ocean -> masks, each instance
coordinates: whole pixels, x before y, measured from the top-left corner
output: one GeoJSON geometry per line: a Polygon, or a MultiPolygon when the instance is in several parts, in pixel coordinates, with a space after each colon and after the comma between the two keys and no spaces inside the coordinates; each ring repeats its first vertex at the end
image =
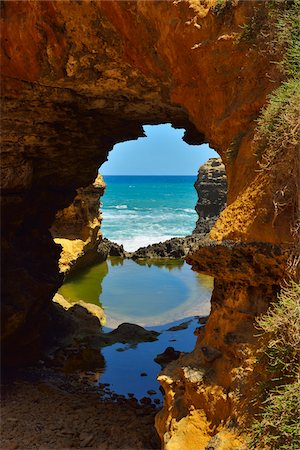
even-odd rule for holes
{"type": "Polygon", "coordinates": [[[101,200],[102,220],[101,228],[104,237],[123,245],[126,251],[134,251],[140,247],[169,239],[173,237],[181,237],[192,233],[197,219],[197,215],[194,209],[197,201],[197,194],[193,185],[197,176],[111,176],[103,176],[107,186],[105,193],[101,200]]]}

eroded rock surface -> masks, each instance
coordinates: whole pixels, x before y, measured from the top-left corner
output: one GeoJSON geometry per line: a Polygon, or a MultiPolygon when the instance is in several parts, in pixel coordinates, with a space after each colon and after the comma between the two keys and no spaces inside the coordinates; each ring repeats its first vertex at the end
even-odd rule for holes
{"type": "Polygon", "coordinates": [[[213,296],[211,300],[211,313],[204,327],[196,329],[197,343],[192,353],[183,355],[176,361],[167,366],[158,378],[162,385],[166,395],[163,409],[156,418],[156,424],[166,449],[193,446],[197,441],[203,450],[209,445],[212,432],[223,445],[219,448],[230,449],[236,445],[240,448],[247,448],[245,439],[239,436],[254,410],[255,385],[259,376],[255,371],[255,354],[258,336],[258,332],[255,326],[255,317],[266,311],[270,303],[275,298],[279,283],[285,273],[288,254],[278,246],[257,242],[247,244],[230,241],[213,242],[207,238],[201,241],[199,248],[187,256],[187,261],[195,269],[215,277],[213,296]]]}
{"type": "Polygon", "coordinates": [[[77,189],[77,194],[70,206],[57,213],[53,224],[51,228],[51,233],[56,243],[62,246],[62,251],[60,256],[59,265],[60,271],[66,274],[82,268],[97,261],[101,261],[101,255],[96,251],[102,238],[100,229],[101,225],[100,199],[104,194],[106,186],[101,175],[99,173],[93,184],[85,188],[81,188],[77,189]]]}
{"type": "Polygon", "coordinates": [[[211,158],[199,168],[197,179],[194,185],[198,196],[198,200],[195,209],[199,217],[196,223],[196,227],[193,233],[203,233],[205,234],[209,232],[218,218],[219,214],[226,207],[227,189],[227,181],[225,167],[220,158],[211,158]]]}

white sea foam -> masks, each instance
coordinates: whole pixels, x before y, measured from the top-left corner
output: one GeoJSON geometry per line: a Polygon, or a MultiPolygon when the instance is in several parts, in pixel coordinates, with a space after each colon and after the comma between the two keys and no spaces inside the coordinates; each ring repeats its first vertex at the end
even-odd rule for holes
{"type": "Polygon", "coordinates": [[[106,220],[109,219],[117,220],[124,219],[135,219],[135,221],[138,216],[133,212],[131,214],[130,212],[127,214],[115,212],[116,213],[110,212],[109,213],[104,211],[103,210],[102,217],[102,218],[106,220]]]}
{"type": "Polygon", "coordinates": [[[115,208],[118,209],[127,209],[128,208],[126,204],[122,205],[116,205],[115,208]]]}

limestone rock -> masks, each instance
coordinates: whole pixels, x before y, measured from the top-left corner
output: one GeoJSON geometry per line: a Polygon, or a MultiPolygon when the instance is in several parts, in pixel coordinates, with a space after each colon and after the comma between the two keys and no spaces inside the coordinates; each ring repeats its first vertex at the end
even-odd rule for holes
{"type": "Polygon", "coordinates": [[[99,306],[91,303],[85,302],[82,300],[74,302],[69,302],[60,294],[56,293],[53,299],[53,301],[61,306],[66,310],[71,310],[70,313],[75,314],[75,311],[79,311],[77,315],[84,317],[86,315],[90,316],[91,315],[98,319],[98,323],[104,325],[106,321],[104,310],[99,306]],[[76,309],[76,305],[81,307],[76,309]],[[82,314],[79,314],[81,310],[82,314]]]}
{"type": "Polygon", "coordinates": [[[111,241],[106,238],[102,238],[98,246],[97,251],[101,258],[101,259],[105,259],[110,256],[126,257],[128,255],[127,254],[124,250],[123,246],[111,241]]]}
{"type": "Polygon", "coordinates": [[[97,251],[98,245],[102,238],[100,228],[101,224],[100,203],[101,196],[103,196],[106,186],[101,175],[99,173],[93,184],[85,188],[81,188],[77,189],[77,194],[71,205],[57,213],[55,220],[51,228],[51,232],[56,243],[62,246],[61,256],[59,262],[60,271],[66,275],[93,263],[101,260],[101,256],[97,251]]]}
{"type": "Polygon", "coordinates": [[[200,167],[196,181],[194,185],[198,196],[198,200],[195,208],[199,217],[197,221],[195,229],[193,233],[208,233],[216,221],[220,213],[226,207],[227,189],[227,181],[225,167],[221,159],[222,158],[210,158],[207,162],[200,167]]]}

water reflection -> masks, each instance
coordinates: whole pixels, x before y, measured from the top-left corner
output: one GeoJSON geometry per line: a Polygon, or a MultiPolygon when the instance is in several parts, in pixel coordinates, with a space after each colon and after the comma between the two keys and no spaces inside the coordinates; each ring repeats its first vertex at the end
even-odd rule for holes
{"type": "Polygon", "coordinates": [[[173,269],[182,267],[184,264],[184,260],[180,259],[153,259],[149,260],[145,259],[142,259],[138,260],[134,260],[135,263],[141,266],[143,266],[152,267],[153,265],[157,267],[164,268],[168,269],[170,271],[174,270],[173,269]]]}
{"type": "Polygon", "coordinates": [[[87,269],[80,273],[75,275],[62,286],[59,292],[70,302],[81,300],[103,306],[107,319],[107,327],[114,328],[123,322],[135,323],[145,327],[161,325],[195,315],[208,315],[210,307],[210,297],[213,285],[213,278],[196,273],[182,260],[149,260],[137,261],[115,257],[87,269]]]}
{"type": "Polygon", "coordinates": [[[71,303],[82,301],[95,304],[101,306],[102,283],[109,271],[109,267],[107,261],[104,261],[103,263],[92,266],[74,274],[69,278],[67,280],[58,291],[63,297],[71,303]]]}
{"type": "Polygon", "coordinates": [[[213,286],[213,278],[192,271],[190,267],[182,260],[150,260],[136,261],[114,257],[102,263],[89,268],[75,275],[62,286],[59,292],[72,303],[81,300],[98,305],[102,305],[106,315],[107,321],[103,331],[107,332],[124,322],[134,323],[152,329],[161,333],[156,341],[136,344],[118,343],[102,348],[101,352],[106,362],[106,367],[99,379],[99,383],[109,383],[111,390],[125,396],[129,393],[133,394],[139,399],[148,395],[150,391],[155,392],[151,398],[159,402],[163,400],[156,377],[161,368],[153,359],[171,345],[176,351],[185,352],[191,351],[194,347],[196,338],[194,331],[199,324],[196,316],[207,316],[210,308],[210,298],[213,286]],[[183,322],[187,322],[187,327],[176,327],[183,322]]]}

